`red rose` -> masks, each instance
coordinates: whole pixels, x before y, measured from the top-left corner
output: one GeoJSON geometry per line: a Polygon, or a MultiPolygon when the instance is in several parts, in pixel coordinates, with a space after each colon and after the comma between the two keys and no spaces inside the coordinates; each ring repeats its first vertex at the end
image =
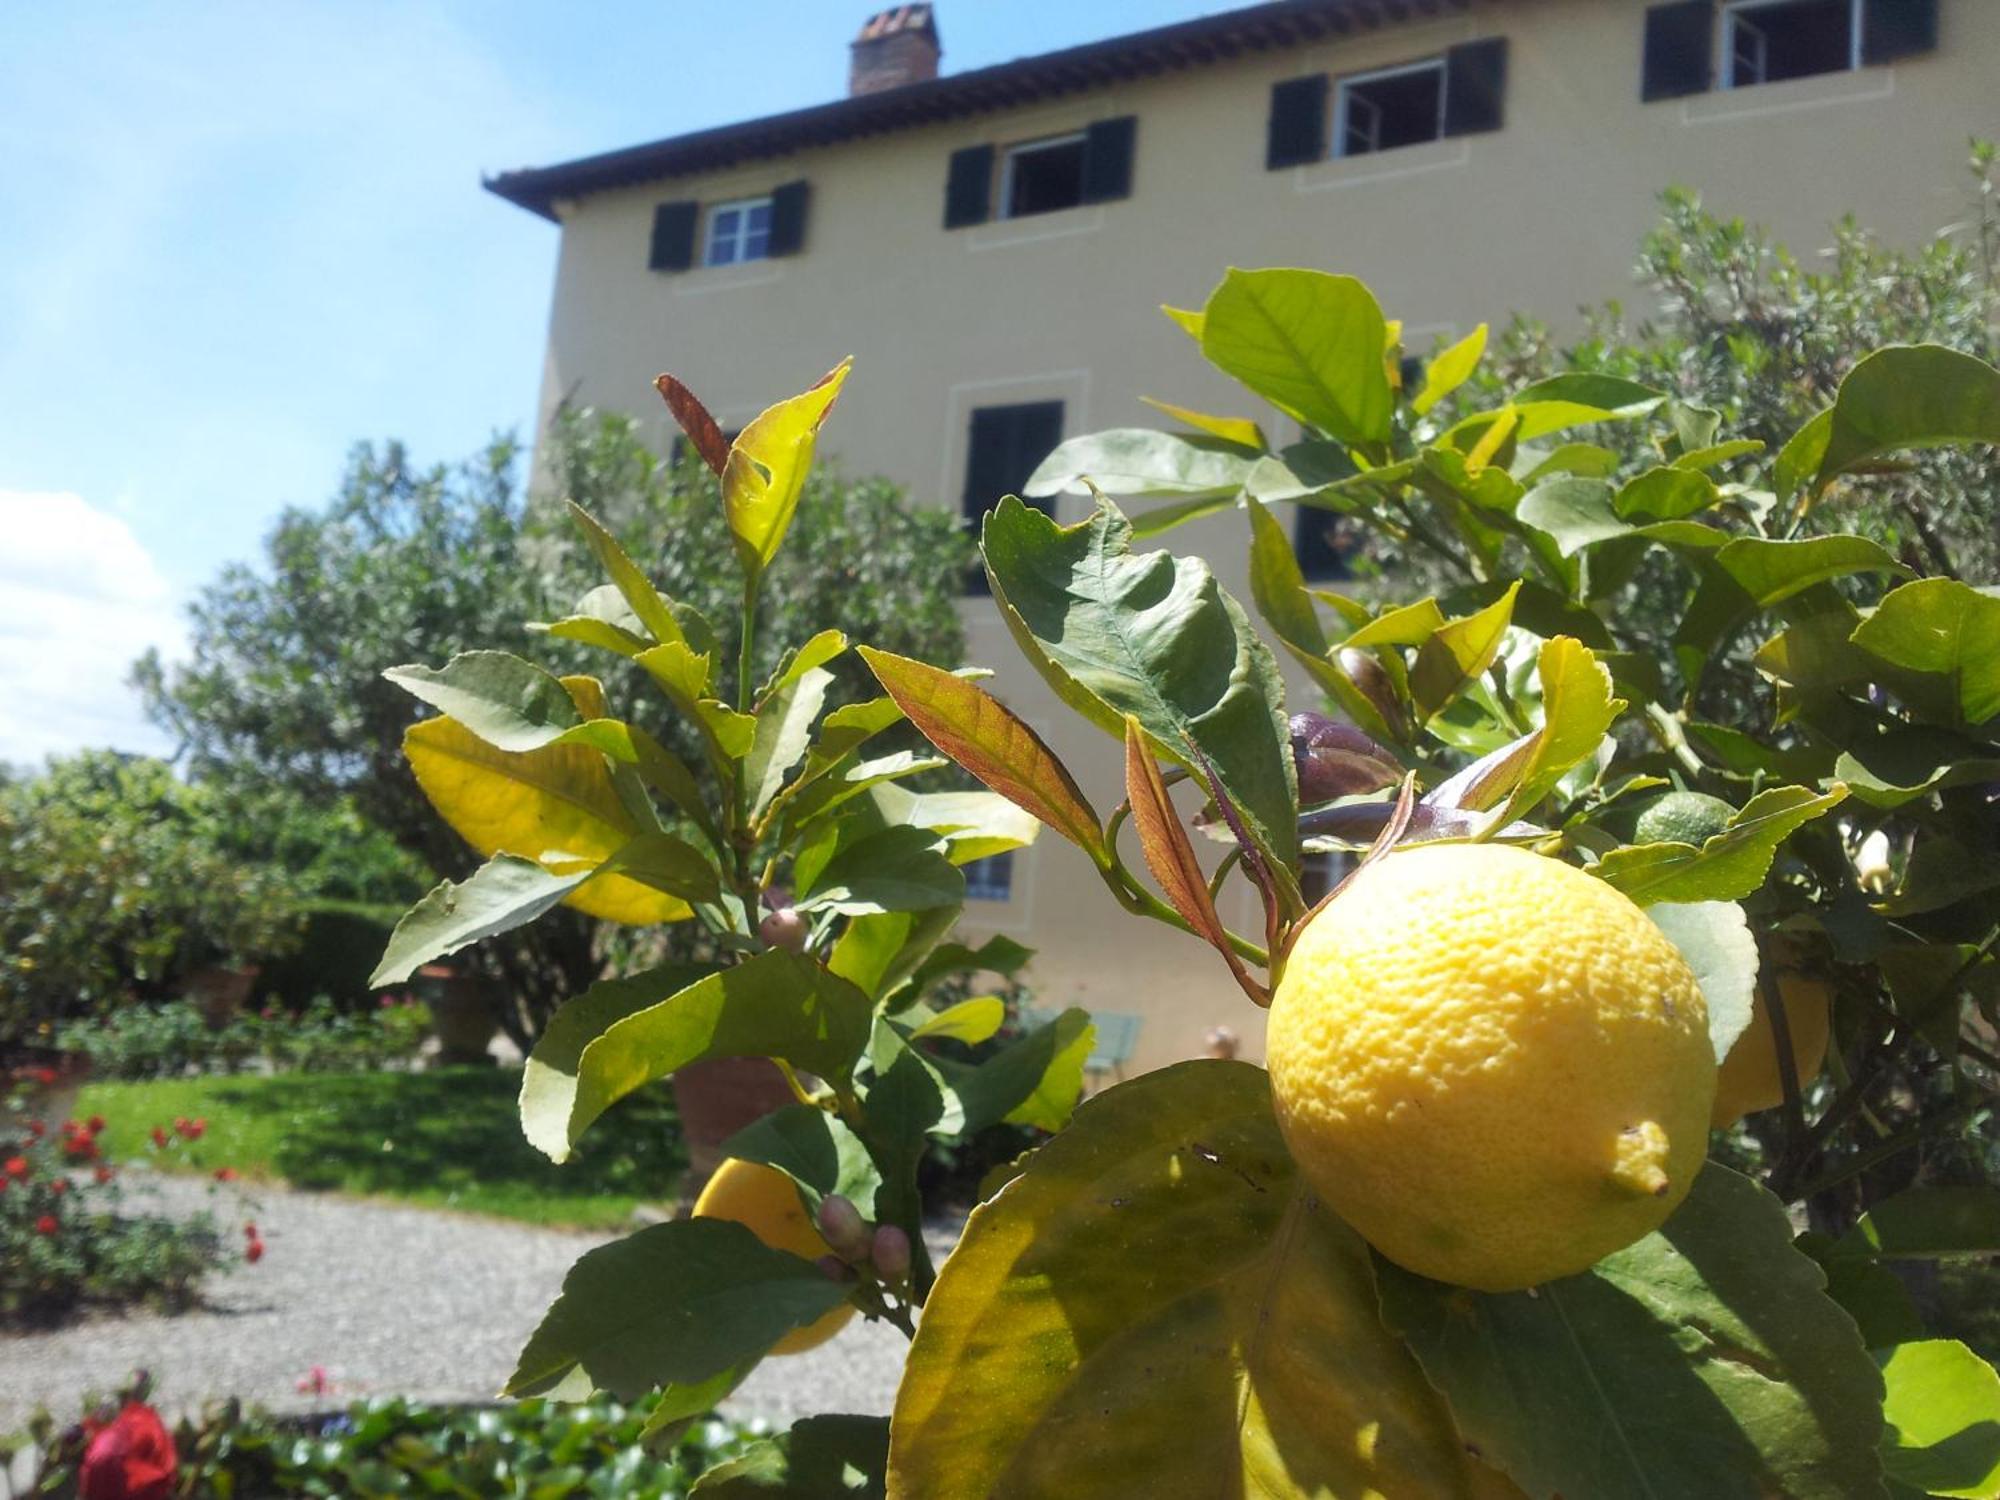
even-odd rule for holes
{"type": "Polygon", "coordinates": [[[245,1258],[248,1263],[254,1264],[261,1260],[265,1249],[263,1240],[252,1240],[246,1245],[245,1258]]]}
{"type": "Polygon", "coordinates": [[[192,1121],[187,1133],[190,1140],[198,1139],[204,1134],[208,1123],[205,1117],[199,1117],[192,1121]]]}
{"type": "Polygon", "coordinates": [[[93,1135],[99,1134],[107,1128],[107,1122],[103,1116],[98,1114],[94,1114],[86,1121],[86,1127],[89,1133],[93,1135]]]}
{"type": "Polygon", "coordinates": [[[50,1086],[56,1083],[59,1075],[55,1069],[44,1066],[33,1070],[31,1076],[39,1083],[45,1086],[50,1086]]]}
{"type": "Polygon", "coordinates": [[[184,1136],[188,1135],[192,1129],[192,1123],[188,1118],[184,1117],[176,1117],[173,1123],[173,1127],[176,1132],[184,1136]]]}
{"type": "Polygon", "coordinates": [[[49,1183],[50,1191],[59,1196],[67,1192],[69,1185],[67,1178],[57,1177],[52,1177],[49,1183]]]}
{"type": "Polygon", "coordinates": [[[255,1240],[260,1237],[258,1228],[254,1221],[246,1221],[243,1227],[246,1239],[255,1240]]]}
{"type": "Polygon", "coordinates": [[[52,1236],[59,1232],[60,1226],[59,1220],[53,1215],[45,1214],[38,1217],[35,1223],[36,1232],[45,1236],[52,1236]]]}
{"type": "Polygon", "coordinates": [[[232,1167],[224,1166],[216,1170],[213,1175],[216,1182],[225,1183],[236,1181],[239,1173],[232,1167]]]}
{"type": "Polygon", "coordinates": [[[168,1137],[164,1128],[156,1125],[150,1132],[151,1139],[156,1147],[164,1149],[168,1142],[168,1137]]]}
{"type": "Polygon", "coordinates": [[[94,1170],[95,1181],[100,1185],[109,1184],[113,1179],[115,1174],[112,1168],[106,1165],[100,1165],[94,1170]]]}
{"type": "Polygon", "coordinates": [[[128,1403],[112,1421],[91,1433],[79,1472],[79,1500],[171,1500],[179,1473],[178,1456],[173,1439],[154,1409],[136,1401],[128,1403]]]}
{"type": "Polygon", "coordinates": [[[24,1179],[29,1175],[30,1165],[26,1158],[21,1156],[15,1156],[7,1159],[4,1165],[4,1171],[8,1177],[16,1179],[24,1179]]]}
{"type": "Polygon", "coordinates": [[[46,1123],[39,1119],[29,1120],[28,1129],[31,1139],[36,1140],[42,1139],[46,1132],[46,1123]]]}

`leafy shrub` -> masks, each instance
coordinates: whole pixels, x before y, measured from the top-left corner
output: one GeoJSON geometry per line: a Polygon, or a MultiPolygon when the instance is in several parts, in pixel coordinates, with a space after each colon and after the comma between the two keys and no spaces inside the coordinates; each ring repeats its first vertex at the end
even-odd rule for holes
{"type": "Polygon", "coordinates": [[[347,1072],[406,1064],[414,1059],[430,1028],[430,1011],[412,996],[382,995],[359,1014],[338,1007],[327,996],[319,996],[302,1011],[293,1013],[273,1004],[256,1013],[234,1015],[222,1026],[213,1025],[198,1005],[185,1001],[129,1006],[98,1019],[66,1023],[56,1034],[60,1049],[89,1056],[95,1076],[110,1079],[172,1078],[191,1073],[234,1073],[260,1061],[278,1071],[347,1072]]]}
{"type": "Polygon", "coordinates": [[[253,964],[286,951],[296,938],[297,920],[287,880],[276,872],[243,865],[218,847],[211,795],[180,782],[164,762],[101,750],[52,761],[45,773],[0,789],[0,1045],[43,1036],[53,1022],[103,1012],[132,998],[166,998],[191,972],[212,964],[253,964]]]}
{"type": "MultiPolygon", "coordinates": [[[[115,1306],[139,1302],[172,1312],[193,1303],[204,1275],[232,1258],[231,1242],[207,1212],[183,1220],[124,1212],[120,1168],[106,1160],[98,1142],[107,1122],[94,1117],[53,1128],[38,1118],[0,1132],[0,1322],[39,1323],[57,1319],[85,1303],[115,1306]]],[[[182,1120],[153,1127],[151,1137],[154,1156],[170,1159],[203,1133],[206,1122],[182,1120]]],[[[260,1260],[264,1249],[252,1224],[245,1237],[247,1257],[260,1260]]]]}
{"type": "MultiPolygon", "coordinates": [[[[354,1402],[338,1413],[280,1417],[233,1402],[209,1406],[198,1418],[183,1419],[171,1435],[177,1457],[174,1495],[193,1500],[340,1496],[355,1500],[419,1494],[478,1496],[483,1500],[561,1500],[565,1497],[600,1497],[604,1500],[683,1500],[699,1473],[741,1451],[755,1436],[755,1428],[711,1418],[672,1439],[647,1436],[654,1400],[626,1406],[602,1397],[572,1405],[536,1400],[497,1406],[439,1407],[394,1397],[354,1402]]],[[[90,1423],[60,1429],[45,1411],[34,1418],[25,1437],[43,1451],[33,1494],[75,1499],[90,1423]]],[[[96,1423],[146,1397],[143,1375],[116,1401],[93,1405],[96,1423]]]]}

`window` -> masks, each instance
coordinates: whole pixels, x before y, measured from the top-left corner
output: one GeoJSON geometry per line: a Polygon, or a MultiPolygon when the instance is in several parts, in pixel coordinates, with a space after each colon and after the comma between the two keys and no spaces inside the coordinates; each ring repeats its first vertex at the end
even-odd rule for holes
{"type": "Polygon", "coordinates": [[[766,196],[714,205],[709,211],[704,265],[721,266],[767,258],[770,253],[772,197],[766,196]]]}
{"type": "MultiPolygon", "coordinates": [[[[978,408],[971,415],[968,439],[965,489],[962,498],[962,513],[966,526],[976,533],[987,511],[1004,495],[1017,494],[1040,463],[1061,441],[1064,409],[1061,400],[978,408]]],[[[984,570],[976,566],[968,575],[967,591],[976,595],[989,592],[984,570]]],[[[1048,500],[1026,502],[1047,512],[1051,509],[1048,500]]]]}
{"type": "Polygon", "coordinates": [[[967,899],[1004,902],[1011,899],[1013,853],[1008,851],[971,861],[962,868],[967,899]]]}
{"type": "Polygon", "coordinates": [[[1347,560],[1349,546],[1339,515],[1304,504],[1294,506],[1293,546],[1302,575],[1308,582],[1322,582],[1348,578],[1350,572],[1347,560]]]}
{"type": "Polygon", "coordinates": [[[1334,154],[1342,157],[1363,155],[1443,138],[1444,129],[1445,72],[1441,59],[1349,77],[1339,83],[1334,154]]]}
{"type": "Polygon", "coordinates": [[[1741,0],[1724,8],[1721,67],[1722,87],[1735,88],[1847,70],[1860,66],[1861,16],[1862,0],[1741,0]]]}
{"type": "Polygon", "coordinates": [[[1000,201],[1000,217],[1013,219],[1082,205],[1087,137],[1080,132],[1008,148],[1003,162],[1000,201]]]}
{"type": "Polygon", "coordinates": [[[1307,852],[1302,857],[1300,871],[1301,895],[1309,907],[1316,904],[1342,879],[1354,868],[1356,861],[1354,854],[1342,852],[1307,852]]]}

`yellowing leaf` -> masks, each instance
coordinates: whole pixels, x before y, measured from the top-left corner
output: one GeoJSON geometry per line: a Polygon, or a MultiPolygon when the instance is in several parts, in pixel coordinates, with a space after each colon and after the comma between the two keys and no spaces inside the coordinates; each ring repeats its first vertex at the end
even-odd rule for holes
{"type": "Polygon", "coordinates": [[[1261,449],[1268,447],[1262,428],[1252,419],[1215,416],[1142,395],[1139,400],[1183,424],[1227,441],[1261,449]]]}
{"type": "Polygon", "coordinates": [[[1488,336],[1488,326],[1482,322],[1470,334],[1437,355],[1427,366],[1423,386],[1410,404],[1417,415],[1427,413],[1441,400],[1464,383],[1476,368],[1484,352],[1488,336]]]}
{"type": "MultiPolygon", "coordinates": [[[[619,851],[640,830],[619,799],[601,754],[580,744],[558,744],[521,754],[496,750],[452,719],[440,717],[414,724],[406,733],[403,747],[419,784],[440,815],[484,857],[509,852],[553,869],[604,861],[619,851]]],[[[621,875],[607,875],[582,886],[565,900],[590,915],[623,923],[644,924],[681,920],[692,914],[686,903],[621,875]]]]}
{"type": "Polygon", "coordinates": [[[817,434],[839,394],[853,362],[846,359],[809,390],[766,409],[734,440],[723,473],[724,506],[745,568],[754,577],[773,559],[791,522],[811,466],[817,434]]]}

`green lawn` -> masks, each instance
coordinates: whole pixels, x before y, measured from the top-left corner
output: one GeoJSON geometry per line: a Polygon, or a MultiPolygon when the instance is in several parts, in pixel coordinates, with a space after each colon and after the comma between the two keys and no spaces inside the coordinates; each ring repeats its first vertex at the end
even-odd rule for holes
{"type": "Polygon", "coordinates": [[[109,1124],[102,1143],[113,1162],[151,1156],[147,1132],[178,1117],[207,1118],[203,1139],[175,1154],[201,1172],[231,1165],[247,1180],[283,1181],[295,1187],[334,1190],[500,1216],[544,1225],[607,1228],[624,1225],[636,1204],[671,1197],[684,1159],[670,1094],[662,1083],[628,1098],[598,1122],[568,1165],[554,1166],[524,1141],[515,1110],[520,1074],[496,1068],[459,1068],[417,1072],[212,1077],[92,1085],[84,1091],[78,1115],[102,1114],[109,1124]]]}

